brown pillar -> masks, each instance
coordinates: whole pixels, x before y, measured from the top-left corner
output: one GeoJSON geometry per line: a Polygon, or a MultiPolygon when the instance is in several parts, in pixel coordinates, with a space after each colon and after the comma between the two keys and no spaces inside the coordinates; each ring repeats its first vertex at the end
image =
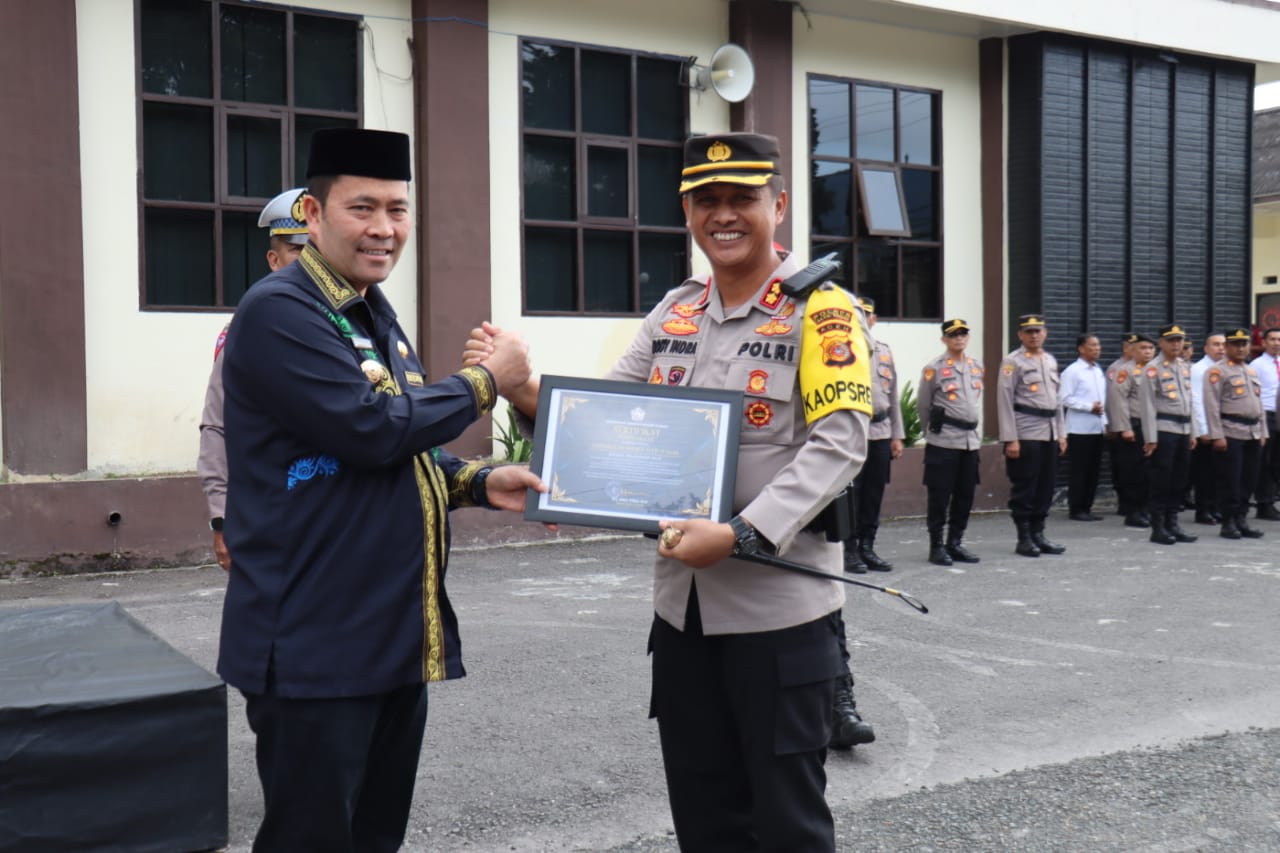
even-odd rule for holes
{"type": "MultiPolygon", "coordinates": [[[[784,175],[790,183],[802,177],[790,174],[793,154],[792,133],[792,98],[793,50],[792,29],[794,5],[773,0],[735,0],[729,4],[729,39],[745,49],[751,58],[755,72],[755,82],[751,94],[742,102],[731,105],[730,118],[732,131],[765,133],[775,135],[779,140],[784,175]]],[[[792,247],[791,217],[787,217],[776,231],[776,239],[785,246],[792,247]]]]}
{"type": "MultiPolygon", "coordinates": [[[[416,110],[415,143],[419,246],[419,354],[429,377],[437,380],[457,370],[468,330],[491,316],[489,129],[488,118],[488,0],[413,0],[414,79],[416,110]]],[[[488,453],[491,428],[487,419],[474,425],[449,447],[457,454],[488,453]]]]}
{"type": "Polygon", "coordinates": [[[1004,236],[1004,41],[1000,37],[980,40],[980,134],[981,154],[980,165],[982,248],[983,332],[984,338],[983,359],[987,369],[988,387],[984,399],[984,429],[989,438],[998,436],[996,401],[997,370],[1005,354],[1004,263],[1005,247],[1004,236]]]}
{"type": "Polygon", "coordinates": [[[75,0],[48,0],[40,3],[2,3],[0,7],[0,114],[4,118],[4,132],[0,134],[0,162],[4,177],[4,195],[0,210],[0,418],[3,428],[3,464],[20,474],[65,474],[83,471],[87,465],[83,240],[82,233],[75,0]]]}

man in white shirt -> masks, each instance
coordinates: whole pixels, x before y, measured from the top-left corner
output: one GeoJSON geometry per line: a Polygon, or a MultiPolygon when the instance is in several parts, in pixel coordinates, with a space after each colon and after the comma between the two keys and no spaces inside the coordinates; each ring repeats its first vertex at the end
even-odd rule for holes
{"type": "Polygon", "coordinates": [[[1101,354],[1100,340],[1096,335],[1085,333],[1077,337],[1078,359],[1061,373],[1061,400],[1065,411],[1069,468],[1068,505],[1070,519],[1078,521],[1100,521],[1102,517],[1091,512],[1098,482],[1106,420],[1105,412],[1106,376],[1097,361],[1101,354]]]}
{"type": "MultiPolygon", "coordinates": [[[[1280,328],[1267,328],[1263,335],[1264,352],[1249,364],[1257,371],[1262,384],[1262,400],[1270,436],[1277,436],[1277,390],[1280,385],[1280,328]]],[[[1273,503],[1277,498],[1277,485],[1280,481],[1280,442],[1269,442],[1263,452],[1262,469],[1259,473],[1255,490],[1255,497],[1257,504],[1257,519],[1280,520],[1280,512],[1273,503]]]]}
{"type": "Polygon", "coordinates": [[[1199,439],[1196,447],[1192,452],[1192,469],[1191,474],[1195,503],[1195,522],[1203,524],[1217,525],[1223,523],[1217,511],[1216,498],[1213,442],[1208,437],[1208,426],[1205,412],[1203,382],[1206,370],[1225,359],[1225,338],[1222,334],[1212,333],[1205,338],[1203,349],[1205,355],[1191,367],[1193,410],[1195,433],[1199,439]]]}

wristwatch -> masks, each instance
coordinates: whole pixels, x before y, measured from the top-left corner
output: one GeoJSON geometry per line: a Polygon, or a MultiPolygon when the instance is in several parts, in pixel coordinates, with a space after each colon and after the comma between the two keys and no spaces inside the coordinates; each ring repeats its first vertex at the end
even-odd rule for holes
{"type": "Polygon", "coordinates": [[[735,535],[735,542],[733,555],[751,556],[757,554],[762,548],[762,541],[755,528],[740,516],[735,516],[730,519],[729,523],[735,535]]]}
{"type": "Polygon", "coordinates": [[[224,517],[218,516],[210,519],[209,524],[210,529],[215,532],[222,532],[224,527],[224,517]]]}

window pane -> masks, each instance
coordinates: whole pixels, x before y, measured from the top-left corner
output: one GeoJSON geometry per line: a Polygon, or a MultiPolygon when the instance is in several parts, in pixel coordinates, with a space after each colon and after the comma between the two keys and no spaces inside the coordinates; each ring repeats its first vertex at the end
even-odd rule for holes
{"type": "Polygon", "coordinates": [[[678,192],[682,162],[682,149],[638,146],[638,177],[637,181],[638,217],[640,224],[676,227],[684,227],[684,217],[678,192]]]}
{"type": "Polygon", "coordinates": [[[879,87],[857,85],[856,90],[856,106],[857,158],[890,161],[894,161],[894,98],[892,90],[879,87]]]}
{"type": "Polygon", "coordinates": [[[846,289],[853,290],[853,266],[852,261],[853,243],[844,241],[812,241],[811,244],[809,257],[814,260],[823,257],[832,252],[837,252],[842,268],[839,274],[832,280],[846,289]]]}
{"type": "Polygon", "coordinates": [[[904,317],[916,319],[941,319],[940,249],[929,247],[915,247],[903,246],[902,251],[902,279],[904,310],[904,317]]]}
{"type": "Polygon", "coordinates": [[[667,292],[685,280],[689,273],[688,247],[686,238],[682,235],[654,234],[641,233],[639,237],[640,246],[639,287],[639,311],[644,312],[651,310],[667,292]]]}
{"type": "Polygon", "coordinates": [[[582,128],[584,132],[627,136],[631,134],[630,114],[631,110],[630,71],[631,58],[626,55],[583,50],[581,54],[582,128]]]}
{"type": "Polygon", "coordinates": [[[851,226],[852,218],[851,195],[853,170],[848,164],[816,161],[812,164],[815,172],[811,190],[812,218],[811,229],[812,233],[835,235],[852,235],[851,226]]]}
{"type": "Polygon", "coordinates": [[[908,231],[900,193],[897,170],[891,168],[861,168],[860,178],[864,192],[862,199],[864,213],[868,231],[882,234],[908,231]]]}
{"type": "Polygon", "coordinates": [[[212,97],[210,13],[208,3],[192,0],[143,0],[140,9],[142,85],[144,92],[177,96],[212,97]]]}
{"type": "Polygon", "coordinates": [[[309,15],[294,15],[294,99],[297,107],[350,112],[357,112],[357,55],[358,37],[357,22],[353,20],[309,15]]]}
{"type": "Polygon", "coordinates": [[[901,172],[902,187],[905,201],[912,240],[937,240],[936,217],[937,173],[904,168],[901,172]]]}
{"type": "Polygon", "coordinates": [[[574,143],[572,139],[526,136],[524,164],[524,196],[525,218],[572,221],[576,219],[575,195],[576,191],[574,143]]]}
{"type": "Polygon", "coordinates": [[[849,85],[845,83],[811,78],[809,84],[811,151],[815,155],[850,157],[849,85]]]}
{"type": "Polygon", "coordinates": [[[144,197],[154,199],[212,202],[213,197],[212,111],[207,108],[145,102],[143,106],[143,139],[144,197]]]}
{"type": "Polygon", "coordinates": [[[642,57],[637,59],[637,135],[643,138],[679,141],[686,137],[684,116],[689,96],[687,88],[679,87],[681,63],[642,57]]]}
{"type": "Polygon", "coordinates": [[[925,93],[903,91],[899,93],[901,140],[901,162],[925,165],[933,165],[935,161],[933,146],[933,96],[925,93]]]}
{"type": "Polygon", "coordinates": [[[571,229],[530,228],[525,229],[526,302],[529,311],[556,311],[569,312],[577,310],[576,287],[577,272],[576,251],[576,231],[571,229]]]}
{"type": "Polygon", "coordinates": [[[871,238],[859,242],[857,248],[857,293],[871,297],[875,302],[877,315],[881,318],[898,317],[897,298],[897,248],[880,239],[871,238]]]}
{"type": "Polygon", "coordinates": [[[229,115],[227,119],[227,158],[228,192],[229,196],[271,198],[281,191],[281,164],[282,148],[280,120],[265,117],[229,115]]]}
{"type": "Polygon", "coordinates": [[[146,302],[150,305],[170,305],[211,306],[215,304],[214,272],[214,225],[213,212],[148,208],[145,212],[146,302]]]}
{"type": "Polygon", "coordinates": [[[522,74],[523,120],[526,127],[566,130],[574,130],[574,51],[569,49],[525,41],[522,45],[522,74]]]}
{"type": "Polygon", "coordinates": [[[587,200],[588,215],[595,217],[629,218],[628,181],[629,174],[627,149],[588,145],[587,200]]]}
{"type": "Polygon", "coordinates": [[[632,286],[632,233],[625,232],[586,231],[584,235],[584,272],[585,312],[632,312],[631,298],[632,286]]]}
{"type": "Polygon", "coordinates": [[[270,242],[265,230],[257,227],[257,213],[227,211],[223,215],[222,253],[223,259],[223,305],[236,306],[248,288],[270,272],[265,256],[270,242]]]}
{"type": "MultiPolygon", "coordinates": [[[[317,129],[337,127],[354,128],[358,125],[355,120],[346,120],[324,117],[297,115],[295,119],[295,133],[294,186],[306,186],[306,173],[312,136],[317,129]]],[[[284,186],[269,194],[273,196],[284,186]]]]}
{"type": "Polygon", "coordinates": [[[284,15],[278,12],[223,5],[221,15],[221,52],[222,96],[225,100],[275,104],[285,104],[284,41],[284,15]]]}

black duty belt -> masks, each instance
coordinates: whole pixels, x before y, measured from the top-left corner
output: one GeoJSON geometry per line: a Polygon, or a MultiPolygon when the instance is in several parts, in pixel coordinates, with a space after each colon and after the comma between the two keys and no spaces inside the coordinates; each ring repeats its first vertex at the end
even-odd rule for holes
{"type": "Polygon", "coordinates": [[[1057,409],[1042,409],[1022,404],[1014,403],[1014,410],[1016,412],[1042,418],[1054,418],[1057,413],[1057,409]]]}
{"type": "Polygon", "coordinates": [[[889,418],[890,410],[886,409],[886,410],[873,414],[870,423],[879,423],[889,418]]]}
{"type": "Polygon", "coordinates": [[[968,421],[953,417],[944,414],[941,418],[942,423],[966,430],[972,430],[977,428],[980,422],[976,421],[968,421]]]}
{"type": "Polygon", "coordinates": [[[1256,417],[1250,417],[1224,413],[1220,414],[1222,420],[1247,426],[1256,426],[1260,419],[1256,417]]]}
{"type": "Polygon", "coordinates": [[[1167,413],[1157,413],[1155,417],[1159,420],[1165,420],[1180,424],[1189,424],[1191,420],[1190,416],[1167,413]]]}

